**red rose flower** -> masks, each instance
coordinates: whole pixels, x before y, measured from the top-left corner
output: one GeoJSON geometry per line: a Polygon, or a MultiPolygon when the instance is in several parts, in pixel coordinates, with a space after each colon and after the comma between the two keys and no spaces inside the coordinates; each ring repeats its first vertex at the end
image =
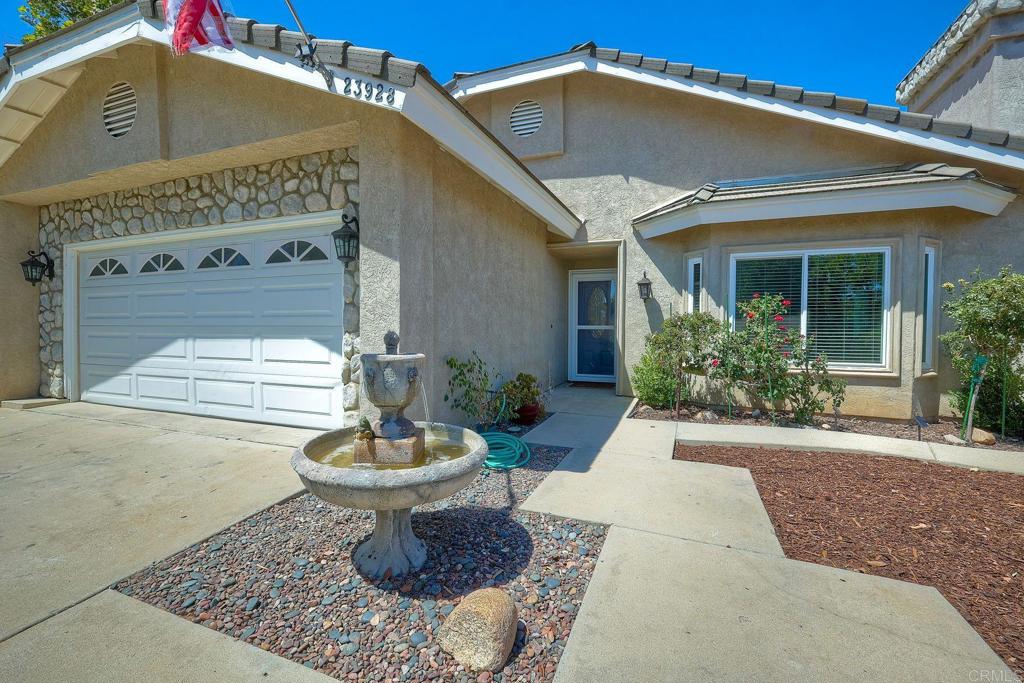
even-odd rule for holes
{"type": "Polygon", "coordinates": [[[784,358],[788,358],[790,356],[790,352],[786,351],[784,351],[783,350],[782,355],[784,358]]]}
{"type": "Polygon", "coordinates": [[[753,299],[759,299],[761,295],[759,294],[761,293],[754,292],[752,296],[753,299]]]}
{"type": "Polygon", "coordinates": [[[720,360],[718,359],[713,359],[711,363],[712,367],[718,367],[720,364],[720,360]]]}
{"type": "Polygon", "coordinates": [[[791,305],[791,304],[790,300],[786,299],[785,298],[782,302],[782,305],[787,307],[791,305]]]}
{"type": "Polygon", "coordinates": [[[782,315],[777,314],[777,315],[774,316],[774,320],[777,322],[782,322],[784,319],[782,315]]]}
{"type": "Polygon", "coordinates": [[[754,318],[755,317],[755,313],[752,311],[748,311],[747,314],[746,313],[748,319],[754,318]]]}
{"type": "Polygon", "coordinates": [[[784,332],[788,329],[784,326],[779,324],[778,329],[784,332]]]}

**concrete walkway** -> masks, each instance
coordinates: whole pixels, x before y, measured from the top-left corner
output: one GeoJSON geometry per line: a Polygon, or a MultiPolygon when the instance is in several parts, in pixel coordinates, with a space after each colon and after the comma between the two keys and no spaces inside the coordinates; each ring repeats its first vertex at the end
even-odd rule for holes
{"type": "Polygon", "coordinates": [[[193,624],[170,613],[110,590],[105,591],[0,644],[0,668],[6,681],[51,683],[59,681],[77,681],[103,683],[136,683],[142,681],[169,683],[207,681],[247,683],[254,681],[285,683],[326,683],[334,679],[205,627],[193,624]]]}
{"type": "Polygon", "coordinates": [[[311,431],[76,403],[30,410],[0,410],[0,577],[0,679],[23,681],[91,680],[252,680],[273,674],[272,680],[314,680],[283,673],[287,667],[304,668],[267,654],[104,589],[113,583],[303,489],[287,462],[295,445],[312,435],[311,431]]]}
{"type": "Polygon", "coordinates": [[[1020,474],[1024,474],[1024,452],[996,450],[978,447],[970,447],[852,433],[805,429],[761,426],[704,424],[700,423],[676,423],[675,440],[690,444],[712,444],[738,446],[857,452],[930,461],[948,465],[1020,474]]]}
{"type": "MultiPolygon", "coordinates": [[[[531,442],[566,446],[574,449],[522,505],[522,509],[612,525],[556,675],[556,681],[776,681],[813,680],[843,681],[890,680],[940,681],[1017,680],[996,654],[935,589],[786,559],[748,470],[672,460],[677,427],[673,423],[625,419],[625,413],[607,409],[614,401],[594,395],[601,390],[562,388],[558,412],[524,437],[531,442]]],[[[730,443],[747,446],[795,445],[777,440],[805,438],[798,448],[835,448],[836,434],[806,430],[735,431],[735,426],[696,425],[703,428],[682,434],[690,443],[730,443]]],[[[901,441],[907,457],[919,457],[916,443],[901,441]]],[[[848,449],[877,452],[874,440],[848,449]]],[[[963,448],[974,455],[994,452],[963,448]]]]}

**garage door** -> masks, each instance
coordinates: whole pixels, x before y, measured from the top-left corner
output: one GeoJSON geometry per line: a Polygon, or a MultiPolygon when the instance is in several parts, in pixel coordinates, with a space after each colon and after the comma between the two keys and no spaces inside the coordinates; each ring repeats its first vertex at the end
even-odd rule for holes
{"type": "Polygon", "coordinates": [[[83,401],[309,427],[336,427],[342,424],[343,267],[333,256],[333,246],[325,228],[168,243],[82,254],[79,263],[79,376],[83,401]]]}

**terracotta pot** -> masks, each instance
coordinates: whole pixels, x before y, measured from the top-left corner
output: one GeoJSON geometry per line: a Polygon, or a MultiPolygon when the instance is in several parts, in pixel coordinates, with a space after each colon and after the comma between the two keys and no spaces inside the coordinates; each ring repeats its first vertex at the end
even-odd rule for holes
{"type": "Polygon", "coordinates": [[[528,425],[535,422],[540,411],[540,403],[534,403],[519,408],[514,419],[514,423],[521,425],[528,425]]]}

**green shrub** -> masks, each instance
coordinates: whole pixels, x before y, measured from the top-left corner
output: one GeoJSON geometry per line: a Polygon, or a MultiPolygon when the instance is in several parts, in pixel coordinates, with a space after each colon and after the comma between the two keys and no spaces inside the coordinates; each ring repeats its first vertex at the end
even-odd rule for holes
{"type": "Polygon", "coordinates": [[[954,323],[955,328],[940,337],[961,380],[961,388],[953,394],[953,406],[967,417],[965,437],[970,443],[974,421],[994,429],[997,425],[1004,431],[1021,422],[1023,396],[1020,377],[1022,353],[1024,349],[1024,274],[1017,274],[1009,267],[1004,267],[996,277],[984,278],[977,269],[969,280],[960,279],[957,284],[944,283],[943,287],[951,297],[942,304],[943,311],[954,323]],[[970,405],[968,398],[975,359],[981,356],[988,358],[987,366],[982,363],[974,405],[970,405]],[[1006,422],[1002,420],[1004,394],[1006,401],[1006,422]]]}
{"type": "Polygon", "coordinates": [[[654,355],[649,349],[644,352],[639,362],[633,369],[633,388],[638,399],[643,403],[654,408],[665,409],[673,407],[675,391],[675,380],[671,371],[655,359],[654,355]]]}
{"type": "Polygon", "coordinates": [[[674,315],[665,320],[660,331],[650,335],[647,340],[647,349],[654,361],[670,372],[673,378],[674,388],[673,406],[678,420],[683,399],[690,393],[692,376],[704,373],[710,359],[715,337],[720,328],[720,324],[714,316],[705,312],[674,315]]]}

